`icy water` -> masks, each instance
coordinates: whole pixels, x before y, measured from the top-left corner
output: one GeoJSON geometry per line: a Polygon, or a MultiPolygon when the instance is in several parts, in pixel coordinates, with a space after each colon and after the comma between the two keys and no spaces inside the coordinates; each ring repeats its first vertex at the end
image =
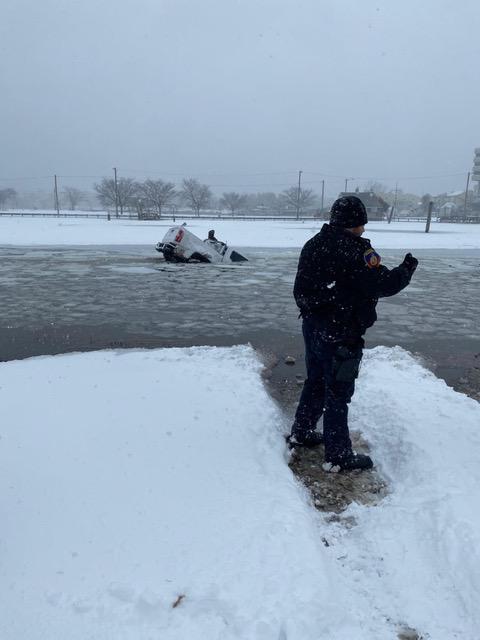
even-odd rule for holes
{"type": "MultiPolygon", "coordinates": [[[[300,325],[292,296],[292,289],[299,253],[298,249],[244,249],[250,262],[237,265],[167,264],[150,246],[96,247],[0,247],[0,289],[2,297],[0,357],[4,360],[42,354],[113,347],[179,346],[205,344],[232,344],[249,341],[255,346],[278,355],[289,353],[301,358],[302,348],[300,325]]],[[[480,364],[474,357],[479,351],[479,302],[480,251],[423,251],[415,252],[421,261],[411,286],[394,298],[382,300],[378,306],[379,321],[368,333],[368,346],[397,344],[424,355],[439,375],[456,385],[466,370],[480,364]]],[[[403,259],[403,252],[383,252],[383,262],[392,267],[403,259]]]]}

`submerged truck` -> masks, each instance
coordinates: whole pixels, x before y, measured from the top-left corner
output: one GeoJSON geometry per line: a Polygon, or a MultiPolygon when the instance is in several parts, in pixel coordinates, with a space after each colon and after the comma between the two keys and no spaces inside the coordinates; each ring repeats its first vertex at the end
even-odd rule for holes
{"type": "Polygon", "coordinates": [[[209,231],[207,238],[203,241],[194,234],[188,230],[185,225],[171,227],[165,235],[162,241],[157,243],[155,247],[158,252],[162,253],[167,262],[175,262],[185,263],[192,262],[215,263],[227,263],[246,262],[247,258],[235,250],[227,246],[227,244],[216,239],[214,230],[209,231]]]}

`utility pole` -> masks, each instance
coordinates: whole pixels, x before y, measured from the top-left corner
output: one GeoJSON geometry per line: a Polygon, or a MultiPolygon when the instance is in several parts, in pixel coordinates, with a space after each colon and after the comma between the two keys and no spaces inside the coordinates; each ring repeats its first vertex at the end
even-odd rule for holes
{"type": "Polygon", "coordinates": [[[431,217],[432,217],[433,201],[430,201],[428,207],[427,221],[426,224],[425,233],[428,233],[430,229],[431,217]]]}
{"type": "Polygon", "coordinates": [[[58,217],[60,214],[59,206],[58,189],[57,180],[57,176],[55,173],[54,178],[54,204],[58,217]]]}
{"type": "Polygon", "coordinates": [[[297,207],[296,216],[297,220],[299,219],[300,211],[300,204],[301,184],[301,176],[303,172],[303,171],[300,170],[298,176],[298,180],[297,201],[297,207]]]}
{"type": "Polygon", "coordinates": [[[118,192],[117,171],[116,167],[113,168],[114,174],[114,178],[115,198],[115,202],[116,218],[118,218],[118,209],[119,205],[118,192]]]}
{"type": "Polygon", "coordinates": [[[464,217],[466,220],[467,212],[467,207],[468,191],[470,179],[470,172],[468,172],[467,177],[466,187],[465,191],[464,208],[464,217]]]}
{"type": "Polygon", "coordinates": [[[352,177],[350,177],[345,179],[345,186],[344,191],[346,194],[348,187],[348,183],[349,181],[355,179],[352,177]]]}
{"type": "Polygon", "coordinates": [[[324,178],[322,181],[322,185],[321,202],[321,212],[323,212],[324,204],[325,183],[325,182],[324,178]]]}
{"type": "Polygon", "coordinates": [[[388,221],[388,224],[390,224],[392,220],[394,213],[396,209],[397,204],[398,184],[399,183],[396,183],[395,190],[394,203],[391,209],[388,221]]]}

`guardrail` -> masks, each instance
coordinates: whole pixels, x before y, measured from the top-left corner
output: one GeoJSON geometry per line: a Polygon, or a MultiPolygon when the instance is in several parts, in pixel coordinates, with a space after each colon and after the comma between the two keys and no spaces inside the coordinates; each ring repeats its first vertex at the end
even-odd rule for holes
{"type": "MultiPolygon", "coordinates": [[[[139,218],[137,214],[127,214],[119,215],[118,218],[114,214],[110,214],[110,220],[136,220],[142,222],[149,222],[167,220],[177,221],[182,220],[196,220],[207,219],[240,221],[244,220],[253,221],[288,221],[293,222],[310,220],[311,221],[321,221],[313,216],[302,216],[298,219],[294,216],[276,216],[236,215],[221,213],[202,214],[198,216],[194,214],[180,212],[173,214],[165,214],[158,218],[139,218]]],[[[108,213],[79,213],[71,212],[58,214],[55,212],[39,212],[7,211],[5,212],[0,212],[0,216],[7,217],[35,217],[71,219],[75,218],[80,219],[108,219],[108,213]]]]}
{"type": "MultiPolygon", "coordinates": [[[[108,214],[104,213],[59,213],[61,214],[46,212],[29,212],[17,211],[13,212],[10,211],[6,212],[0,212],[0,216],[9,217],[35,217],[58,218],[85,218],[108,219],[108,214]]],[[[121,218],[130,219],[138,219],[138,216],[126,215],[121,218]]]]}
{"type": "MultiPolygon", "coordinates": [[[[137,214],[127,213],[116,217],[114,213],[110,213],[110,220],[135,220],[141,222],[172,221],[177,222],[187,220],[201,220],[258,221],[275,221],[298,222],[308,221],[325,222],[325,220],[311,216],[291,216],[269,215],[252,215],[220,213],[203,213],[198,216],[191,213],[176,212],[163,215],[159,218],[139,218],[137,214]]],[[[108,220],[109,214],[104,212],[59,212],[61,213],[42,211],[0,211],[0,217],[60,218],[65,219],[101,219],[108,220]]],[[[392,221],[399,222],[413,222],[426,223],[426,217],[410,216],[402,217],[394,215],[392,221]]],[[[459,219],[442,219],[441,222],[448,223],[480,223],[480,217],[467,216],[467,218],[459,219]]],[[[431,222],[439,222],[439,217],[434,217],[431,222]]],[[[377,220],[373,222],[381,222],[377,220]]]]}
{"type": "MultiPolygon", "coordinates": [[[[392,221],[399,222],[419,222],[426,223],[427,219],[426,217],[409,217],[411,216],[406,217],[394,216],[392,221]]],[[[432,222],[437,222],[436,218],[432,218],[432,222]]]]}

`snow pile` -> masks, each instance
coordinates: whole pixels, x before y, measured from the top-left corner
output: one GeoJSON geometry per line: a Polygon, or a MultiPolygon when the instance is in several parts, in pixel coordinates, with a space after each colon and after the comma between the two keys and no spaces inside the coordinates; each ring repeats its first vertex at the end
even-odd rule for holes
{"type": "Polygon", "coordinates": [[[388,612],[391,619],[399,619],[408,612],[408,622],[434,639],[450,638],[476,639],[480,637],[480,610],[478,606],[480,591],[480,464],[480,405],[475,401],[454,391],[415,361],[409,354],[399,348],[378,347],[366,353],[359,389],[352,406],[353,426],[362,430],[370,443],[379,468],[388,481],[392,492],[379,508],[351,508],[349,512],[357,517],[359,525],[346,535],[340,531],[348,571],[360,576],[371,592],[372,607],[388,612]]]}
{"type": "MultiPolygon", "coordinates": [[[[182,224],[181,216],[174,224],[172,220],[145,222],[130,220],[67,219],[63,218],[16,218],[0,217],[0,245],[153,245],[162,240],[168,228],[175,224],[182,224]]],[[[299,248],[321,228],[323,221],[308,221],[304,222],[225,220],[203,219],[187,220],[188,228],[202,239],[207,238],[208,230],[215,229],[218,238],[235,247],[262,247],[271,248],[282,247],[299,248]]],[[[373,246],[379,249],[416,249],[427,248],[480,249],[480,225],[464,224],[432,223],[430,234],[424,234],[425,224],[412,222],[372,222],[367,225],[366,235],[371,241],[373,246]]]]}
{"type": "Polygon", "coordinates": [[[368,434],[376,460],[391,483],[392,494],[377,507],[350,507],[359,524],[350,529],[331,523],[315,512],[286,465],[282,432],[287,426],[262,386],[259,361],[250,347],[104,352],[39,358],[0,364],[0,397],[4,418],[0,434],[1,578],[1,640],[154,639],[369,640],[396,639],[400,624],[407,624],[436,640],[475,639],[480,621],[476,601],[478,594],[480,519],[475,507],[480,477],[478,466],[480,410],[477,403],[453,392],[401,350],[376,349],[367,354],[352,412],[353,424],[368,434]]]}

